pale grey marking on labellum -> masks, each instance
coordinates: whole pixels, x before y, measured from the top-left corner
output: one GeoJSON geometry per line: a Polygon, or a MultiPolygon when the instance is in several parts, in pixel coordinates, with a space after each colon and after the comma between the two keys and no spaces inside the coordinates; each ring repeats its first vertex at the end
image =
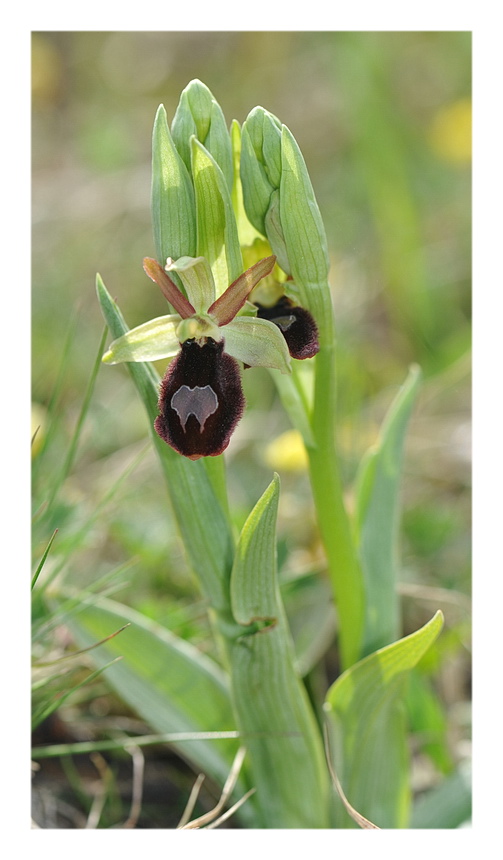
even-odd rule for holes
{"type": "Polygon", "coordinates": [[[271,321],[275,323],[282,331],[287,331],[296,320],[295,315],[291,314],[292,315],[287,315],[273,318],[271,321]]]}
{"type": "Polygon", "coordinates": [[[200,433],[202,433],[207,419],[218,409],[218,399],[214,391],[210,385],[198,386],[191,388],[186,385],[182,385],[175,393],[171,400],[171,406],[177,413],[181,423],[184,433],[186,422],[191,414],[195,416],[200,425],[200,433]]]}

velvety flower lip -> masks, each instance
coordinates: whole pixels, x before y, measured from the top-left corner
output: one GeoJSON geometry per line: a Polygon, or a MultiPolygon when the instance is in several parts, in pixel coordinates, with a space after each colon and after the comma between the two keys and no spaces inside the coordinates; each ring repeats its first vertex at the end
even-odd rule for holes
{"type": "Polygon", "coordinates": [[[155,420],[154,427],[159,436],[179,453],[193,460],[205,456],[216,456],[224,451],[242,414],[245,402],[241,386],[239,366],[236,360],[224,352],[224,343],[208,338],[204,344],[190,339],[182,344],[180,353],[171,363],[161,383],[158,406],[160,414],[155,420]]]}
{"type": "Polygon", "coordinates": [[[283,296],[271,307],[266,307],[257,303],[257,314],[259,318],[271,321],[278,327],[285,339],[291,356],[296,359],[305,359],[314,357],[319,352],[318,331],[314,318],[308,310],[295,304],[287,296],[283,296]]]}

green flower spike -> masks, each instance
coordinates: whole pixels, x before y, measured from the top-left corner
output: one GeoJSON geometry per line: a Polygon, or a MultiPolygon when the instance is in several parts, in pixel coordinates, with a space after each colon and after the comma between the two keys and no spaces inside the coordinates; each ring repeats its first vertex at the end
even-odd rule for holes
{"type": "Polygon", "coordinates": [[[132,329],[112,343],[102,359],[107,364],[154,360],[176,356],[169,366],[161,385],[159,403],[160,414],[155,422],[156,432],[173,448],[191,459],[220,454],[227,446],[244,408],[238,360],[247,366],[264,366],[278,369],[284,373],[290,372],[290,358],[285,340],[275,323],[242,312],[249,295],[258,282],[272,271],[276,258],[271,256],[259,261],[239,276],[220,297],[215,298],[215,285],[208,261],[203,257],[183,257],[175,262],[169,258],[165,269],[153,258],[144,258],[144,271],[159,287],[177,313],[159,317],[132,329]],[[167,273],[176,272],[186,292],[185,297],[167,273]]]}

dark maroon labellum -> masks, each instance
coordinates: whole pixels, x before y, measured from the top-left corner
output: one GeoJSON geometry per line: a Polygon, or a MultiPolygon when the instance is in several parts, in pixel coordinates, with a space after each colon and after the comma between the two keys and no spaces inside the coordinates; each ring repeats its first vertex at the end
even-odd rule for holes
{"type": "Polygon", "coordinates": [[[286,341],[291,357],[298,359],[304,359],[314,357],[319,350],[317,326],[310,312],[303,308],[295,305],[292,301],[283,295],[280,300],[272,307],[266,307],[258,305],[258,316],[274,323],[281,331],[286,341]]]}
{"type": "Polygon", "coordinates": [[[191,459],[219,455],[228,445],[231,435],[241,416],[244,406],[239,367],[237,361],[223,351],[224,343],[209,338],[201,345],[192,339],[181,344],[181,351],[172,361],[161,383],[158,406],[160,413],[153,426],[160,437],[181,454],[191,459]]]}

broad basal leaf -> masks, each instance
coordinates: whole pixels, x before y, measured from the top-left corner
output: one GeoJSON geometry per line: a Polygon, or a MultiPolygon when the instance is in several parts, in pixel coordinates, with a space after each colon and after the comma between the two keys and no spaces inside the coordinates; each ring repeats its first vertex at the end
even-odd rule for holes
{"type": "MultiPolygon", "coordinates": [[[[408,826],[410,800],[409,771],[405,713],[403,702],[407,675],[438,636],[443,623],[443,614],[439,610],[429,623],[414,633],[366,657],[341,675],[328,691],[325,706],[329,730],[331,760],[348,801],[361,814],[381,828],[399,828],[408,826]]],[[[350,827],[354,824],[343,808],[339,805],[338,824],[342,827],[350,827]]]]}
{"type": "Polygon", "coordinates": [[[365,601],[366,609],[362,653],[367,654],[395,640],[400,635],[399,599],[397,591],[398,561],[399,500],[401,469],[406,430],[421,379],[420,369],[414,365],[391,406],[385,420],[376,447],[369,451],[361,466],[358,479],[356,508],[357,538],[365,586],[365,601]]]}

